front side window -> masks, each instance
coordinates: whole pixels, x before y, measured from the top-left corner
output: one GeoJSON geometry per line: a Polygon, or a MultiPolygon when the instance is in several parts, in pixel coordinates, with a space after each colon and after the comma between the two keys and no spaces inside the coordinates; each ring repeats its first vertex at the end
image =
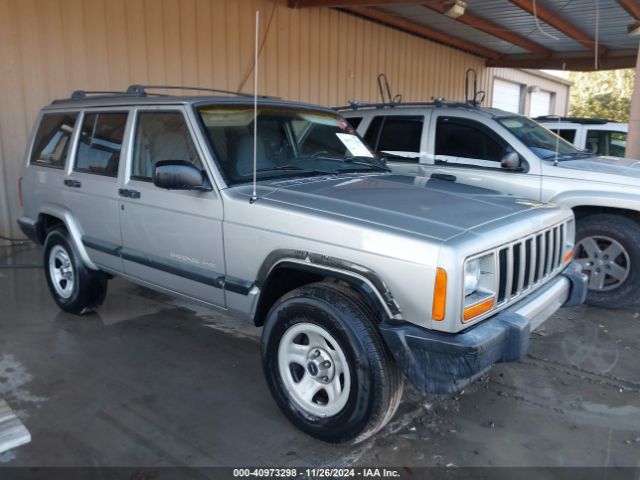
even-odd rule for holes
{"type": "Polygon", "coordinates": [[[32,165],[45,166],[57,168],[64,168],[68,154],[70,141],[78,114],[74,112],[72,113],[58,113],[44,114],[42,118],[35,137],[30,162],[32,165]]]}
{"type": "Polygon", "coordinates": [[[537,156],[544,160],[552,160],[556,158],[559,160],[567,160],[587,155],[559,136],[536,122],[522,116],[496,118],[498,122],[517,138],[537,156]]]}
{"type": "Polygon", "coordinates": [[[437,121],[435,143],[435,149],[436,163],[460,163],[482,167],[500,168],[502,159],[509,147],[479,122],[462,118],[450,117],[439,117],[437,121]]]}
{"type": "Polygon", "coordinates": [[[181,112],[139,112],[138,117],[135,138],[135,143],[131,178],[144,181],[151,181],[155,164],[160,161],[169,160],[174,161],[178,160],[190,162],[202,171],[203,165],[199,157],[184,118],[181,112]]]}
{"type": "Polygon", "coordinates": [[[592,129],[587,132],[586,144],[585,146],[588,150],[597,155],[623,157],[625,153],[627,132],[621,132],[601,130],[592,130],[592,129]]]}
{"type": "Polygon", "coordinates": [[[124,134],[128,112],[101,112],[99,113],[89,113],[85,114],[80,135],[74,171],[113,177],[117,177],[124,134]]]}
{"type": "MultiPolygon", "coordinates": [[[[257,181],[284,177],[305,176],[361,171],[374,171],[387,170],[377,158],[371,153],[346,120],[331,112],[311,110],[281,106],[259,106],[258,113],[256,151],[257,181]]],[[[212,105],[200,107],[198,111],[215,156],[229,184],[246,183],[253,179],[254,119],[253,107],[249,105],[212,105]]]]}
{"type": "Polygon", "coordinates": [[[371,123],[365,137],[366,141],[377,151],[395,157],[392,161],[405,161],[418,162],[420,155],[420,146],[424,121],[424,116],[396,116],[387,115],[374,118],[371,123]]]}

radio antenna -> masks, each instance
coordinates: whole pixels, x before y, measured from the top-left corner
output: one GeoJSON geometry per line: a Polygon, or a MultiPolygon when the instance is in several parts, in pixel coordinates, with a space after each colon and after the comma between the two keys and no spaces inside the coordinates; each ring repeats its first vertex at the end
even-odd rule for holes
{"type": "Polygon", "coordinates": [[[254,63],[254,127],[253,150],[253,186],[252,195],[250,199],[251,205],[257,201],[256,183],[257,181],[257,136],[258,132],[257,117],[257,112],[258,68],[259,46],[259,10],[257,10],[255,20],[255,40],[254,63]]]}

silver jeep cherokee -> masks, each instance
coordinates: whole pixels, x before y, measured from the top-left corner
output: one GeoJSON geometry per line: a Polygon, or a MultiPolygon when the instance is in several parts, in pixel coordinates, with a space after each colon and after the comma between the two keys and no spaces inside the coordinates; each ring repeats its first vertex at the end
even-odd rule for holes
{"type": "Polygon", "coordinates": [[[46,278],[54,299],[62,310],[80,315],[96,309],[104,299],[109,278],[116,274],[142,285],[251,318],[262,330],[262,356],[265,375],[276,402],[292,422],[312,436],[331,442],[364,439],[382,427],[393,415],[401,397],[404,375],[422,390],[438,393],[456,392],[498,362],[516,361],[526,353],[530,332],[563,305],[574,305],[584,301],[586,277],[571,263],[575,222],[569,209],[434,179],[424,181],[389,173],[383,162],[373,155],[343,118],[330,109],[267,98],[259,99],[256,142],[252,99],[241,96],[157,96],[137,85],[122,94],[92,95],[80,91],[41,110],[25,160],[22,179],[24,215],[19,222],[25,234],[44,245],[46,278]],[[254,147],[257,163],[255,196],[253,191],[254,147]]]}

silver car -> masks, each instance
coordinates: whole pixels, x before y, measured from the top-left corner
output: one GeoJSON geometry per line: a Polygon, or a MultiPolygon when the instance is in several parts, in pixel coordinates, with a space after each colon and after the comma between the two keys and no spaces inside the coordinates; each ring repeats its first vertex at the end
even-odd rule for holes
{"type": "Polygon", "coordinates": [[[392,174],[380,159],[373,155],[344,119],[330,109],[261,97],[255,123],[252,99],[241,96],[154,96],[138,85],[124,94],[94,95],[81,92],[42,108],[26,155],[22,177],[24,215],[18,220],[25,234],[44,245],[45,273],[52,295],[62,310],[80,315],[95,310],[104,299],[109,277],[118,275],[145,286],[251,319],[263,328],[262,354],[265,376],[277,403],[292,422],[309,434],[326,441],[362,440],[381,428],[394,414],[401,396],[404,376],[425,392],[454,393],[499,362],[519,360],[527,350],[530,332],[562,306],[583,302],[586,278],[571,261],[574,238],[572,210],[435,179],[423,180],[392,174]]]}
{"type": "Polygon", "coordinates": [[[576,216],[576,260],[589,277],[587,302],[605,308],[623,307],[637,301],[640,285],[640,161],[609,157],[597,157],[592,153],[580,150],[532,120],[513,113],[461,103],[449,103],[440,100],[434,103],[373,105],[341,110],[373,149],[387,156],[389,165],[395,173],[418,176],[445,178],[456,183],[485,188],[539,201],[556,203],[571,208],[576,216]]]}

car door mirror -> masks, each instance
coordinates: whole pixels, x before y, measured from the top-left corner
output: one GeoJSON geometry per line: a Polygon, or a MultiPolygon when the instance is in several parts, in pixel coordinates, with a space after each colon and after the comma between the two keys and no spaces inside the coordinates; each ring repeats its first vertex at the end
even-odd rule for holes
{"type": "Polygon", "coordinates": [[[520,156],[515,152],[508,152],[501,158],[501,167],[506,170],[517,171],[521,171],[522,169],[520,156]]]}
{"type": "Polygon", "coordinates": [[[212,190],[211,185],[205,173],[200,169],[191,163],[183,160],[167,160],[158,162],[155,164],[152,178],[154,185],[160,188],[171,190],[208,191],[212,190]]]}

